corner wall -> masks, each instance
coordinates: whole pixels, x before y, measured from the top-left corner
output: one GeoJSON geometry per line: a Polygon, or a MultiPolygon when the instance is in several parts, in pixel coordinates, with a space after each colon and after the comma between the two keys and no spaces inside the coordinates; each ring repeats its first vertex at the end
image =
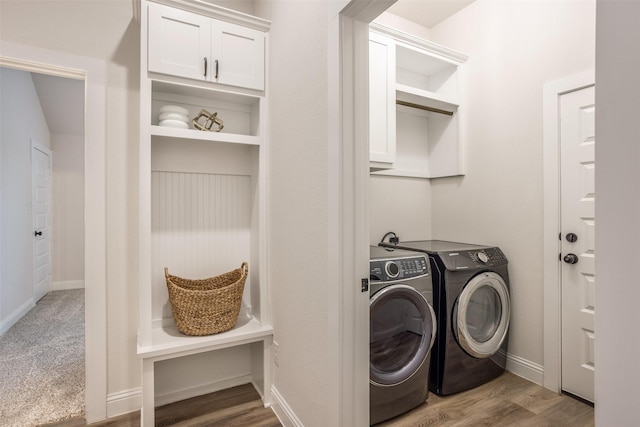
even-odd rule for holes
{"type": "Polygon", "coordinates": [[[7,68],[0,68],[0,152],[0,184],[1,209],[0,220],[0,256],[0,334],[4,332],[33,307],[33,253],[31,197],[31,148],[32,140],[45,147],[50,147],[50,135],[30,73],[7,68]]]}
{"type": "Polygon", "coordinates": [[[73,135],[51,134],[52,161],[52,210],[53,222],[52,245],[52,290],[84,288],[84,140],[84,136],[73,135]]]}
{"type": "Polygon", "coordinates": [[[269,206],[268,219],[269,289],[275,341],[278,345],[278,355],[273,374],[273,387],[276,404],[285,402],[299,423],[308,427],[324,426],[328,416],[329,389],[328,354],[330,346],[328,332],[327,236],[328,162],[327,97],[327,3],[320,1],[295,2],[274,0],[256,3],[258,15],[272,21],[269,37],[269,135],[268,168],[269,206]]]}
{"type": "Polygon", "coordinates": [[[509,260],[512,306],[509,353],[528,374],[529,379],[542,381],[543,357],[543,276],[542,272],[543,220],[542,94],[544,84],[595,67],[595,1],[504,1],[478,0],[430,30],[432,41],[470,55],[465,67],[464,91],[465,177],[432,180],[433,238],[500,246],[509,260]]]}
{"type": "MultiPolygon", "coordinates": [[[[102,401],[103,397],[88,399],[87,404],[92,405],[90,413],[101,414],[108,405],[107,415],[112,416],[139,409],[140,363],[136,356],[136,337],[138,321],[137,275],[137,163],[139,52],[139,29],[133,21],[132,2],[126,1],[104,2],[89,2],[76,0],[63,2],[0,2],[0,39],[64,56],[69,54],[81,57],[101,59],[105,64],[106,105],[95,105],[96,111],[106,110],[106,114],[85,119],[89,122],[103,124],[106,153],[106,213],[106,259],[91,259],[95,267],[106,261],[105,287],[107,302],[102,295],[100,301],[107,309],[106,316],[99,320],[106,322],[108,338],[104,343],[104,354],[95,355],[97,348],[102,354],[102,346],[93,346],[90,365],[101,367],[104,357],[109,368],[104,372],[94,372],[94,376],[107,379],[101,389],[108,393],[110,402],[102,401]]],[[[100,310],[92,310],[88,300],[87,311],[99,317],[100,310]]],[[[84,175],[96,177],[96,170],[86,170],[84,175]]],[[[43,54],[42,58],[59,59],[55,54],[43,54]]],[[[93,223],[99,222],[99,217],[89,218],[93,223]]]]}
{"type": "Polygon", "coordinates": [[[638,367],[640,344],[638,337],[640,289],[637,277],[637,266],[640,253],[638,242],[640,235],[640,194],[637,187],[640,180],[638,132],[638,119],[640,113],[640,55],[637,50],[640,37],[640,2],[597,0],[596,117],[596,154],[597,162],[596,185],[596,218],[598,254],[596,264],[598,279],[596,290],[597,312],[596,320],[595,421],[597,426],[640,426],[640,413],[637,406],[640,401],[640,371],[638,367]]]}
{"type": "Polygon", "coordinates": [[[426,179],[375,175],[371,175],[369,181],[370,187],[370,245],[377,245],[386,233],[393,231],[402,240],[428,240],[432,237],[431,214],[432,209],[431,198],[431,181],[426,179]]]}

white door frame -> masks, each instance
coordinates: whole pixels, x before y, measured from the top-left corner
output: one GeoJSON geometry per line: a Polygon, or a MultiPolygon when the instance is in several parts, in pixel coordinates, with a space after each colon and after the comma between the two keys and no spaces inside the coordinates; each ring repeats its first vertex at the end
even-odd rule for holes
{"type": "Polygon", "coordinates": [[[107,390],[107,343],[106,320],[106,184],[105,164],[106,110],[106,65],[104,61],[94,58],[84,57],[2,41],[0,45],[0,66],[85,81],[85,192],[84,196],[85,258],[85,366],[86,378],[85,416],[88,423],[99,421],[106,418],[107,390]]]}
{"type": "MultiPolygon", "coordinates": [[[[47,200],[47,226],[49,234],[47,237],[48,246],[49,282],[49,292],[51,289],[51,271],[52,267],[51,246],[52,220],[52,201],[51,197],[52,193],[52,153],[50,149],[42,145],[33,139],[31,139],[31,175],[32,181],[31,185],[32,195],[32,210],[33,208],[34,189],[33,174],[33,149],[37,150],[47,155],[49,160],[48,159],[49,176],[47,184],[47,189],[49,200],[47,200]]],[[[35,294],[37,273],[35,270],[35,254],[36,250],[35,239],[32,239],[32,264],[34,271],[33,276],[34,302],[41,297],[35,294]]],[[[36,231],[32,212],[32,225],[31,229],[34,233],[36,231]]]]}
{"type": "Polygon", "coordinates": [[[328,289],[329,309],[328,316],[329,336],[335,338],[330,349],[330,389],[337,391],[329,403],[326,425],[345,426],[369,425],[369,291],[361,291],[361,280],[369,277],[369,166],[369,105],[368,72],[369,23],[397,0],[352,0],[343,8],[332,13],[330,4],[328,12],[328,137],[328,289]]]}
{"type": "Polygon", "coordinates": [[[544,293],[543,304],[544,308],[543,341],[543,386],[555,392],[561,392],[561,265],[557,259],[560,252],[560,242],[559,238],[560,228],[560,158],[559,153],[560,145],[559,100],[561,95],[595,85],[595,73],[593,69],[543,85],[543,191],[544,209],[543,216],[544,228],[543,247],[544,293]]]}

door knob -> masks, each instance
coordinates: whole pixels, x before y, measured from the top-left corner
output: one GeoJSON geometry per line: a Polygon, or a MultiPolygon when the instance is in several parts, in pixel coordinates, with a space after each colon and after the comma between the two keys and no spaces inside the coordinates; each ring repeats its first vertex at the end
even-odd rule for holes
{"type": "Polygon", "coordinates": [[[563,259],[565,263],[572,264],[576,264],[578,261],[579,260],[578,256],[572,253],[568,253],[570,254],[565,255],[563,259]]]}
{"type": "Polygon", "coordinates": [[[578,236],[574,233],[568,233],[566,236],[566,240],[569,242],[575,242],[578,240],[578,236]]]}
{"type": "Polygon", "coordinates": [[[40,231],[35,231],[34,234],[34,236],[41,236],[42,234],[42,232],[40,231]]]}

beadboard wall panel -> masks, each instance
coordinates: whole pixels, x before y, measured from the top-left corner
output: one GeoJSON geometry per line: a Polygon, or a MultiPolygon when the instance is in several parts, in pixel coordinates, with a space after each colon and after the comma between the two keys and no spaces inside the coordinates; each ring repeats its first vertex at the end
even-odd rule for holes
{"type": "MultiPolygon", "coordinates": [[[[172,317],[164,275],[164,267],[168,268],[171,274],[194,279],[210,277],[238,268],[243,261],[248,261],[250,270],[252,265],[250,248],[251,208],[254,193],[251,176],[159,171],[152,171],[152,271],[154,307],[153,319],[158,320],[172,317]]],[[[245,287],[244,304],[251,305],[251,285],[248,277],[245,287]]]]}

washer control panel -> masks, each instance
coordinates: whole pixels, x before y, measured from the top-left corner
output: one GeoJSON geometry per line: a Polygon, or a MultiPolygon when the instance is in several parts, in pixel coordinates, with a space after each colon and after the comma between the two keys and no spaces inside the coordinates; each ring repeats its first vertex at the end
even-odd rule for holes
{"type": "Polygon", "coordinates": [[[387,282],[390,281],[403,280],[427,276],[430,274],[429,263],[426,256],[415,256],[417,257],[386,259],[376,259],[370,261],[370,280],[387,282]]]}

